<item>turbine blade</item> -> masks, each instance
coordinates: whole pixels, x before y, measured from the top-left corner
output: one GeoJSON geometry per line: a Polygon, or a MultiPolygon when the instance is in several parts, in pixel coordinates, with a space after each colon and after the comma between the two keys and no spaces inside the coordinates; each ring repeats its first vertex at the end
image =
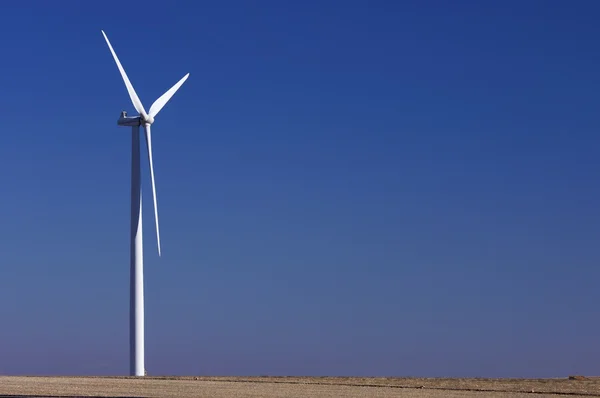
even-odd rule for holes
{"type": "Polygon", "coordinates": [[[152,105],[149,111],[149,115],[154,118],[164,106],[187,79],[189,76],[189,72],[178,82],[171,88],[155,101],[152,105]]]}
{"type": "Polygon", "coordinates": [[[112,46],[103,30],[102,29],[102,33],[107,43],[124,81],[131,100],[136,111],[146,119],[147,115],[143,106],[133,87],[116,54],[112,47],[112,46]]]}
{"type": "Polygon", "coordinates": [[[156,228],[157,239],[158,251],[159,257],[161,254],[161,248],[160,241],[159,226],[157,206],[157,199],[156,194],[154,173],[153,166],[152,146],[151,139],[151,128],[150,124],[145,124],[145,131],[147,148],[149,161],[151,178],[153,197],[156,228]]]}

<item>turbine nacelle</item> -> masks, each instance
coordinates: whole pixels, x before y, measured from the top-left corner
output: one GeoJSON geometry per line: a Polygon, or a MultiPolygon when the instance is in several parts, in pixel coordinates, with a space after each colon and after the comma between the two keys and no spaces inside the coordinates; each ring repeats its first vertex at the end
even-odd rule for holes
{"type": "Polygon", "coordinates": [[[141,118],[138,116],[133,117],[127,116],[127,112],[126,111],[122,111],[117,123],[120,126],[140,126],[141,124],[141,118]]]}
{"type": "Polygon", "coordinates": [[[140,115],[133,117],[127,116],[127,111],[122,111],[117,124],[120,126],[131,126],[150,125],[154,123],[154,118],[149,115],[147,119],[140,115]]]}

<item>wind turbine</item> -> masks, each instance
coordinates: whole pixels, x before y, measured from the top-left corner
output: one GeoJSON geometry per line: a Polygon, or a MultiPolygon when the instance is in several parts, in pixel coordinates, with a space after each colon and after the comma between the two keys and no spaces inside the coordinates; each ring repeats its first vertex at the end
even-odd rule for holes
{"type": "Polygon", "coordinates": [[[142,232],[142,203],[140,169],[140,141],[139,130],[140,124],[144,127],[150,170],[153,198],[158,250],[159,257],[161,254],[156,192],[153,165],[151,135],[151,127],[155,117],[185,81],[188,77],[189,73],[154,102],[150,108],[149,112],[146,112],[123,68],[104,31],[101,30],[116,63],[138,116],[128,117],[126,111],[122,112],[117,124],[121,126],[132,126],[131,198],[130,273],[130,376],[145,376],[144,339],[144,306],[143,283],[143,255],[142,232]]]}

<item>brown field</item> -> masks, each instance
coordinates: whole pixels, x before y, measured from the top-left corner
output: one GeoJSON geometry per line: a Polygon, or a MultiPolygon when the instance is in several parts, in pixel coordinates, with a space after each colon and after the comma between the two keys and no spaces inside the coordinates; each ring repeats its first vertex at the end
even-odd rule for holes
{"type": "Polygon", "coordinates": [[[22,398],[27,397],[157,397],[310,397],[403,397],[422,398],[489,397],[493,398],[526,397],[600,397],[600,378],[590,378],[585,380],[551,379],[457,379],[322,377],[148,377],[141,379],[122,377],[28,377],[0,376],[0,397],[22,398]]]}

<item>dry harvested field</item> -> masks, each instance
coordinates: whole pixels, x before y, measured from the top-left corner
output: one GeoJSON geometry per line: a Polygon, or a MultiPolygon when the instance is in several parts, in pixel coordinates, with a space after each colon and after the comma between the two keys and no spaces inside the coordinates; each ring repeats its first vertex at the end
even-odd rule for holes
{"type": "Polygon", "coordinates": [[[600,397],[600,379],[592,378],[585,380],[549,379],[458,379],[319,377],[148,377],[141,379],[122,377],[28,377],[0,376],[0,397],[22,398],[27,397],[176,397],[184,398],[193,397],[387,397],[435,398],[474,397],[506,398],[559,397],[600,397]]]}

